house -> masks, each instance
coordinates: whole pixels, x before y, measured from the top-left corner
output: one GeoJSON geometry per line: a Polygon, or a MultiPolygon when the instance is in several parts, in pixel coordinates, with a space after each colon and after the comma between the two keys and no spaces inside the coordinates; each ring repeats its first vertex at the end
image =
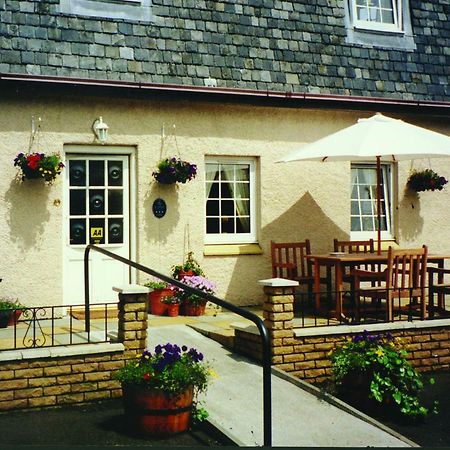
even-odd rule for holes
{"type": "MultiPolygon", "coordinates": [[[[0,217],[2,291],[31,306],[83,304],[83,254],[86,243],[99,243],[108,249],[167,275],[191,250],[209,278],[217,282],[219,296],[240,305],[261,303],[262,293],[257,280],[271,277],[269,242],[310,239],[315,252],[331,251],[333,238],[376,236],[372,226],[373,212],[351,209],[352,202],[363,201],[352,190],[353,174],[359,170],[366,177],[369,190],[374,164],[342,162],[323,166],[316,162],[276,164],[281,155],[379,112],[450,136],[450,46],[448,1],[274,0],[0,0],[0,157],[2,166],[0,217]],[[13,162],[18,152],[59,153],[66,166],[53,185],[47,187],[42,180],[20,181],[13,162]],[[193,181],[177,185],[158,184],[152,176],[160,159],[176,156],[196,164],[199,172],[193,181]],[[92,125],[102,123],[109,127],[106,140],[94,134],[92,125]]],[[[404,189],[411,169],[431,167],[446,177],[450,176],[450,162],[443,159],[400,162],[383,166],[387,220],[382,239],[404,246],[429,245],[431,251],[450,253],[448,191],[411,194],[404,189]]],[[[146,279],[118,263],[93,253],[92,275],[93,301],[116,302],[111,286],[146,279]]]]}

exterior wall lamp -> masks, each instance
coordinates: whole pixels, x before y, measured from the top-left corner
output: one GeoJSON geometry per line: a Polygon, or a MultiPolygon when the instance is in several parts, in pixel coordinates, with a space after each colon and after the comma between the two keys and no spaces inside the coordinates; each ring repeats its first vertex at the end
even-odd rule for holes
{"type": "Polygon", "coordinates": [[[107,140],[108,128],[109,128],[107,124],[103,121],[102,116],[101,116],[95,120],[92,126],[92,129],[96,138],[101,144],[105,144],[107,140]]]}

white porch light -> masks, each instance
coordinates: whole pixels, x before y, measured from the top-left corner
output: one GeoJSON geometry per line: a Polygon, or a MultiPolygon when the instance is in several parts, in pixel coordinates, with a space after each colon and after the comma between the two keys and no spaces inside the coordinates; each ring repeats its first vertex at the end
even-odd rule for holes
{"type": "Polygon", "coordinates": [[[109,129],[108,125],[104,122],[103,121],[102,116],[101,116],[95,120],[92,126],[93,131],[96,138],[101,144],[105,144],[107,140],[108,129],[109,129]]]}

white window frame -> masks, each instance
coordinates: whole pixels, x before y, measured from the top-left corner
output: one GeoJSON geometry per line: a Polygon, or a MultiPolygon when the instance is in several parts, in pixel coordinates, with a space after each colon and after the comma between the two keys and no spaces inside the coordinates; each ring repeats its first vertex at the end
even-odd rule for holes
{"type": "MultiPolygon", "coordinates": [[[[390,240],[394,239],[394,227],[393,220],[394,216],[393,211],[393,184],[394,168],[392,163],[381,163],[381,168],[383,172],[383,180],[388,181],[383,183],[382,187],[384,190],[384,197],[388,203],[386,206],[386,230],[381,232],[381,238],[384,240],[390,240]]],[[[373,231],[355,231],[351,230],[351,223],[350,226],[350,238],[353,240],[366,240],[372,238],[377,240],[377,225],[373,231]]],[[[376,164],[372,163],[358,162],[351,163],[351,169],[364,168],[376,169],[376,164]]],[[[352,191],[352,184],[350,187],[352,191]]]]}
{"type": "Polygon", "coordinates": [[[249,157],[236,157],[214,156],[207,156],[205,159],[205,199],[204,203],[205,213],[205,229],[204,233],[205,237],[205,244],[240,244],[257,243],[257,235],[256,228],[257,224],[256,215],[257,210],[256,203],[256,159],[249,157]],[[215,164],[240,165],[245,164],[249,165],[249,184],[250,206],[250,233],[213,233],[208,234],[206,230],[206,205],[207,199],[206,192],[206,164],[211,164],[209,163],[215,164]]]}
{"type": "MultiPolygon", "coordinates": [[[[366,20],[359,20],[357,12],[357,0],[349,0],[351,4],[352,19],[353,25],[356,28],[378,31],[385,32],[403,32],[403,7],[402,0],[391,0],[393,8],[394,23],[384,23],[376,21],[366,20]]],[[[369,5],[371,0],[366,0],[369,5]]]]}
{"type": "Polygon", "coordinates": [[[60,0],[60,12],[62,13],[86,16],[143,21],[152,21],[151,0],[60,0]]]}

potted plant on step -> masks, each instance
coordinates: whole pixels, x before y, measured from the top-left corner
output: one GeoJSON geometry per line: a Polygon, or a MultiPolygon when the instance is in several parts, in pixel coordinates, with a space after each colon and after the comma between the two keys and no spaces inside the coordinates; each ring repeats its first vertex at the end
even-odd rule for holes
{"type": "Polygon", "coordinates": [[[206,391],[211,371],[202,354],[194,348],[167,343],[163,345],[157,345],[152,353],[147,350],[136,360],[132,360],[117,372],[116,378],[121,382],[122,386],[125,414],[131,426],[143,434],[154,436],[165,436],[186,431],[190,425],[191,416],[201,417],[206,415],[194,411],[198,408],[198,393],[206,391]]]}
{"type": "Polygon", "coordinates": [[[17,299],[13,299],[6,297],[2,297],[4,298],[0,298],[0,328],[6,328],[7,326],[16,324],[20,317],[22,313],[26,308],[19,303],[17,299]]]}
{"type": "Polygon", "coordinates": [[[185,276],[191,276],[193,275],[204,276],[204,273],[199,263],[195,260],[193,256],[193,251],[188,252],[186,259],[181,265],[176,265],[172,266],[172,277],[176,279],[181,280],[185,276]]]}
{"type": "MultiPolygon", "coordinates": [[[[176,286],[174,288],[175,297],[179,299],[183,306],[183,313],[187,316],[198,316],[204,314],[207,301],[204,297],[196,294],[192,294],[176,286]]],[[[207,294],[214,294],[216,290],[216,284],[202,276],[198,275],[192,276],[184,276],[180,281],[188,286],[199,290],[207,294]]]]}
{"type": "MultiPolygon", "coordinates": [[[[366,330],[338,347],[330,353],[335,384],[342,399],[361,407],[374,409],[381,412],[402,413],[404,417],[417,418],[424,417],[430,410],[421,404],[418,396],[424,385],[420,374],[407,360],[407,352],[401,345],[400,338],[394,338],[390,333],[382,334],[370,334],[366,330]]],[[[430,383],[434,383],[433,378],[430,383]]]]}
{"type": "Polygon", "coordinates": [[[171,296],[166,296],[162,298],[162,304],[163,302],[166,306],[166,311],[168,316],[171,317],[176,317],[179,315],[180,301],[177,297],[173,295],[173,290],[171,296]]]}
{"type": "Polygon", "coordinates": [[[148,296],[149,302],[149,313],[156,315],[164,315],[167,310],[167,303],[163,300],[171,297],[175,294],[172,286],[165,282],[160,280],[152,281],[152,280],[145,283],[143,285],[152,289],[148,296]]]}

